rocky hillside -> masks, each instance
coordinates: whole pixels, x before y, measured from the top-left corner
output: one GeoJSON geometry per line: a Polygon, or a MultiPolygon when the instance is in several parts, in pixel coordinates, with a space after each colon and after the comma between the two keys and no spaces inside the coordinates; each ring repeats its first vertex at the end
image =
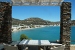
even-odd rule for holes
{"type": "Polygon", "coordinates": [[[12,25],[18,25],[21,21],[21,20],[13,18],[12,19],[12,25]]]}
{"type": "Polygon", "coordinates": [[[12,23],[13,25],[17,24],[21,24],[32,25],[30,24],[35,25],[48,25],[52,22],[45,20],[44,20],[40,18],[30,18],[23,20],[16,19],[12,18],[12,23]]]}
{"type": "MultiPolygon", "coordinates": [[[[59,24],[61,22],[53,22],[41,19],[42,18],[29,18],[22,20],[17,19],[13,18],[12,19],[12,24],[15,25],[21,24],[30,25],[50,25],[59,24]]],[[[75,25],[75,20],[73,20],[71,21],[72,25],[75,25]]]]}
{"type": "Polygon", "coordinates": [[[75,20],[72,20],[71,22],[74,27],[75,25],[75,20]]]}

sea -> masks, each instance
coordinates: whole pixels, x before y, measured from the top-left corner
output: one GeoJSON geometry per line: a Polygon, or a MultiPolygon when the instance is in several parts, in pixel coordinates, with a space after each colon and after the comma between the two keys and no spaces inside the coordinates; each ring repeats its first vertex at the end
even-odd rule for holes
{"type": "MultiPolygon", "coordinates": [[[[46,40],[53,41],[60,40],[60,26],[52,26],[48,27],[37,28],[26,30],[22,30],[14,32],[12,32],[12,41],[20,41],[20,35],[22,34],[26,34],[24,35],[28,36],[28,38],[35,40],[46,40]]],[[[75,26],[72,26],[71,29],[71,44],[75,44],[75,26]]]]}

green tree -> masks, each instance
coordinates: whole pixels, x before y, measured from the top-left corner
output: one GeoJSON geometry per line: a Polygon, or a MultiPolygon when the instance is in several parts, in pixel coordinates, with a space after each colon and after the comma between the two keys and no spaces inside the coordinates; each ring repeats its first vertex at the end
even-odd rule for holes
{"type": "Polygon", "coordinates": [[[25,39],[29,39],[25,34],[21,34],[20,39],[21,40],[25,39]]]}

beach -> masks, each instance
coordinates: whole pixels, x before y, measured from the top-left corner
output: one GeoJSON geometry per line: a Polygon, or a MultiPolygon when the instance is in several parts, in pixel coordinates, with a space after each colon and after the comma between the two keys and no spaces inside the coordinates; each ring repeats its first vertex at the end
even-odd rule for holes
{"type": "MultiPolygon", "coordinates": [[[[38,28],[47,27],[52,27],[50,26],[55,27],[58,25],[56,25],[52,26],[54,25],[31,25],[32,27],[30,29],[30,26],[25,25],[27,26],[21,26],[13,27],[12,25],[12,30],[13,28],[12,32],[18,32],[16,31],[26,30],[38,28]]],[[[58,26],[60,26],[59,24],[58,26]]]]}
{"type": "Polygon", "coordinates": [[[38,28],[47,27],[45,26],[41,26],[41,27],[29,28],[30,27],[26,28],[18,29],[14,28],[12,32],[18,32],[16,31],[26,30],[38,28]]]}
{"type": "Polygon", "coordinates": [[[14,32],[21,31],[22,30],[26,30],[33,29],[35,28],[25,28],[23,29],[18,29],[20,30],[15,29],[11,32],[14,32]]]}
{"type": "Polygon", "coordinates": [[[75,45],[70,45],[70,50],[75,50],[75,45]]]}

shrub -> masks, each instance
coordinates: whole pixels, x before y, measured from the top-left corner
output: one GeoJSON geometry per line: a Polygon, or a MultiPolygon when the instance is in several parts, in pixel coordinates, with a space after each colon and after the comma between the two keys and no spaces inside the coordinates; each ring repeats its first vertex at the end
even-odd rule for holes
{"type": "Polygon", "coordinates": [[[20,39],[21,40],[25,39],[29,39],[25,34],[21,34],[20,39]]]}

